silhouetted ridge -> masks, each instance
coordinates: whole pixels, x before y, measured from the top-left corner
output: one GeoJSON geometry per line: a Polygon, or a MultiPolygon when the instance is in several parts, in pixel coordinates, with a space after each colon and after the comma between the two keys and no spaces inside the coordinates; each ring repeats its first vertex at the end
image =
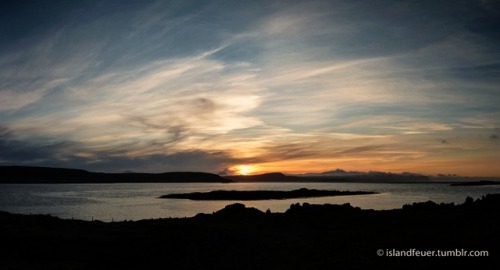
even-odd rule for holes
{"type": "Polygon", "coordinates": [[[428,182],[431,180],[428,176],[412,173],[400,173],[400,174],[380,172],[348,172],[338,169],[339,170],[321,173],[309,173],[298,175],[286,175],[280,172],[260,174],[258,175],[235,175],[225,176],[225,178],[238,182],[359,182],[376,183],[378,182],[383,183],[387,182],[394,183],[413,183],[428,182]]]}
{"type": "Polygon", "coordinates": [[[6,183],[29,182],[42,182],[47,181],[60,182],[64,182],[70,179],[78,180],[89,179],[93,177],[92,173],[84,170],[76,169],[60,168],[40,167],[18,166],[0,166],[0,173],[1,177],[0,182],[6,183]]]}
{"type": "Polygon", "coordinates": [[[493,185],[500,185],[500,182],[496,181],[484,180],[482,180],[480,181],[467,182],[453,183],[449,185],[454,186],[476,186],[493,185]]]}
{"type": "Polygon", "coordinates": [[[90,172],[83,170],[75,169],[57,168],[18,166],[0,166],[0,183],[141,183],[184,182],[230,182],[230,180],[221,177],[215,174],[200,172],[176,172],[154,173],[104,173],[90,172]]]}
{"type": "Polygon", "coordinates": [[[302,182],[308,180],[303,178],[295,176],[288,176],[282,173],[278,172],[273,172],[275,173],[268,173],[256,175],[237,175],[225,176],[225,178],[238,182],[302,182]]]}

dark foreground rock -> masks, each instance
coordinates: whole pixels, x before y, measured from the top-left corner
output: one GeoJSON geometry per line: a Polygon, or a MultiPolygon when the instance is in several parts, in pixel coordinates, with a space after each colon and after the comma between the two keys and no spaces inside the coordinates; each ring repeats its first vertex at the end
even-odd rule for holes
{"type": "Polygon", "coordinates": [[[159,198],[185,199],[198,200],[266,200],[275,199],[279,200],[281,199],[304,198],[335,196],[358,195],[364,195],[375,194],[375,192],[355,191],[320,190],[301,188],[301,189],[289,191],[271,191],[267,190],[251,191],[235,191],[221,190],[206,192],[205,193],[199,192],[192,193],[172,194],[164,195],[159,198]]]}
{"type": "Polygon", "coordinates": [[[213,214],[201,214],[192,218],[149,220],[105,223],[97,221],[62,220],[54,217],[37,215],[17,215],[0,212],[0,269],[441,269],[497,269],[500,258],[500,195],[487,195],[479,200],[468,199],[462,205],[426,203],[420,203],[406,206],[401,209],[384,211],[364,210],[347,205],[325,205],[295,204],[285,213],[267,213],[239,204],[233,204],[213,214]],[[487,251],[489,256],[475,257],[390,257],[385,254],[403,251],[409,254],[426,251],[461,251],[487,251]]]}

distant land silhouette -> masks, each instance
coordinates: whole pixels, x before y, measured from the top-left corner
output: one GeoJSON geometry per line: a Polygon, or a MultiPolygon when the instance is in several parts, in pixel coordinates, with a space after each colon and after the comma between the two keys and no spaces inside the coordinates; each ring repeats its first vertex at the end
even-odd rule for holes
{"type": "Polygon", "coordinates": [[[223,269],[263,270],[344,269],[437,269],[494,269],[500,262],[500,230],[500,193],[474,200],[468,197],[463,204],[438,204],[431,202],[416,203],[392,210],[364,210],[347,204],[337,205],[292,204],[285,213],[263,212],[255,208],[248,208],[241,204],[232,204],[212,214],[199,214],[191,218],[181,218],[114,222],[106,223],[98,221],[65,220],[45,215],[23,215],[0,212],[0,256],[2,269],[223,269]],[[486,251],[487,255],[473,257],[465,256],[431,257],[427,256],[391,257],[385,255],[390,250],[409,251],[486,251]]]}
{"type": "Polygon", "coordinates": [[[346,172],[342,170],[337,170],[332,172],[318,173],[312,173],[296,175],[287,175],[278,172],[255,175],[238,175],[224,176],[224,177],[236,182],[372,182],[374,183],[379,182],[390,183],[430,182],[430,177],[421,174],[405,173],[399,174],[379,172],[346,172]]]}
{"type": "MultiPolygon", "coordinates": [[[[24,166],[0,166],[0,184],[5,183],[171,183],[194,182],[218,182],[222,183],[235,182],[343,182],[347,183],[352,182],[377,183],[417,183],[440,182],[447,183],[458,182],[477,182],[478,177],[462,177],[447,175],[439,175],[434,177],[413,173],[360,172],[354,171],[349,172],[339,169],[322,173],[312,173],[293,175],[288,175],[278,172],[253,175],[228,175],[222,176],[215,174],[203,172],[174,172],[152,173],[141,173],[128,171],[121,173],[112,173],[92,172],[79,169],[24,166]]],[[[497,178],[480,178],[483,179],[500,180],[497,178]]]]}
{"type": "Polygon", "coordinates": [[[276,172],[274,173],[269,173],[253,175],[235,175],[223,176],[226,178],[231,180],[235,182],[304,182],[304,181],[308,182],[309,180],[308,178],[304,178],[297,176],[291,176],[283,174],[283,173],[276,172]]]}
{"type": "Polygon", "coordinates": [[[99,173],[76,169],[57,168],[18,166],[0,166],[0,183],[153,183],[186,182],[229,182],[231,181],[218,175],[201,172],[177,172],[155,173],[99,173]]]}
{"type": "Polygon", "coordinates": [[[496,181],[493,181],[483,180],[481,181],[468,182],[456,183],[452,183],[451,186],[478,186],[495,185],[500,185],[500,182],[496,181]]]}
{"type": "Polygon", "coordinates": [[[358,195],[364,195],[375,194],[375,192],[357,191],[320,190],[301,188],[301,189],[289,191],[272,191],[268,190],[246,191],[234,191],[220,190],[202,193],[202,192],[163,195],[159,198],[187,199],[194,200],[262,200],[281,199],[304,198],[335,196],[358,195]]]}

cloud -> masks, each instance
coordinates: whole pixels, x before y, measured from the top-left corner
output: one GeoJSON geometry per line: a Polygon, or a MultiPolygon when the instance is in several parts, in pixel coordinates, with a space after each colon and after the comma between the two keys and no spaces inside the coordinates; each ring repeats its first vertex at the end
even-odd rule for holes
{"type": "Polygon", "coordinates": [[[102,42],[83,41],[75,44],[66,41],[67,35],[73,35],[69,29],[59,29],[52,34],[29,41],[30,45],[24,44],[19,44],[0,53],[0,112],[5,111],[15,111],[30,105],[35,105],[45,97],[55,92],[72,84],[72,82],[80,79],[85,74],[96,69],[97,51],[104,46],[102,42]]]}
{"type": "Polygon", "coordinates": [[[16,16],[0,16],[0,33],[10,33],[8,40],[0,45],[0,124],[8,129],[2,137],[2,147],[19,160],[68,160],[103,169],[105,164],[112,167],[155,164],[151,169],[161,168],[161,160],[175,165],[174,157],[186,161],[179,166],[186,169],[188,157],[222,168],[208,161],[209,156],[221,163],[229,162],[278,163],[284,159],[299,167],[299,161],[324,165],[336,162],[363,164],[387,164],[404,160],[441,159],[492,153],[485,142],[478,142],[473,135],[478,131],[498,127],[498,35],[493,31],[498,14],[492,5],[473,1],[450,6],[440,0],[430,5],[408,1],[385,1],[376,4],[334,1],[241,2],[174,3],[125,1],[119,8],[105,1],[94,7],[88,4],[69,4],[59,7],[47,7],[53,17],[45,17],[38,11],[32,9],[39,24],[35,35],[32,22],[5,30],[16,16]]]}
{"type": "MultiPolygon", "coordinates": [[[[63,85],[67,82],[67,78],[64,77],[64,74],[54,74],[58,71],[50,72],[45,71],[46,67],[42,67],[43,64],[37,65],[36,63],[32,69],[28,70],[23,66],[18,66],[7,68],[5,67],[10,65],[6,62],[6,66],[0,67],[0,112],[5,111],[17,110],[38,101],[52,90],[63,85]]],[[[1,58],[0,63],[3,62],[1,58]]]]}
{"type": "Polygon", "coordinates": [[[239,161],[222,152],[207,152],[194,150],[192,151],[185,151],[174,153],[158,155],[159,154],[137,157],[110,156],[102,155],[96,163],[93,159],[86,160],[86,162],[79,164],[89,170],[111,172],[120,172],[126,169],[138,172],[156,172],[179,171],[202,171],[216,173],[223,169],[227,165],[239,161]]]}
{"type": "Polygon", "coordinates": [[[100,151],[88,152],[88,147],[75,142],[61,141],[63,142],[43,142],[35,143],[31,140],[24,141],[15,138],[14,133],[4,127],[0,127],[0,165],[17,165],[40,166],[67,167],[87,169],[95,171],[116,172],[120,172],[127,169],[139,172],[191,171],[199,171],[216,172],[227,166],[239,160],[223,152],[208,152],[197,150],[175,152],[160,154],[146,155],[142,155],[138,157],[128,156],[108,150],[100,151]]]}
{"type": "Polygon", "coordinates": [[[87,141],[107,140],[112,137],[117,141],[141,135],[143,140],[154,139],[169,134],[179,140],[180,133],[191,132],[200,135],[211,135],[225,133],[235,129],[251,127],[260,123],[257,119],[244,115],[259,105],[258,87],[253,81],[251,73],[243,70],[235,74],[231,69],[236,67],[229,66],[225,67],[218,62],[201,57],[189,57],[191,58],[155,62],[150,65],[103,74],[96,78],[66,87],[55,98],[61,101],[57,104],[39,104],[46,113],[41,115],[32,115],[10,124],[10,128],[26,131],[30,130],[56,137],[72,137],[83,143],[87,141]],[[81,130],[78,134],[74,133],[75,129],[81,130]]]}
{"type": "Polygon", "coordinates": [[[24,140],[16,139],[15,133],[4,127],[0,127],[0,163],[14,164],[18,163],[25,164],[37,164],[43,162],[54,160],[64,160],[73,149],[77,148],[77,143],[67,141],[53,142],[46,142],[42,141],[35,143],[30,140],[24,140]]]}

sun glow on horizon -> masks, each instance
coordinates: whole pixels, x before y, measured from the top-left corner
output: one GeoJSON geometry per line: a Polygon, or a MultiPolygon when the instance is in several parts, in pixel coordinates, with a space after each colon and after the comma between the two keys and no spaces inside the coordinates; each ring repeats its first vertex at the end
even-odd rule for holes
{"type": "Polygon", "coordinates": [[[250,165],[239,165],[235,167],[236,171],[239,175],[248,175],[255,171],[255,167],[250,165]]]}

